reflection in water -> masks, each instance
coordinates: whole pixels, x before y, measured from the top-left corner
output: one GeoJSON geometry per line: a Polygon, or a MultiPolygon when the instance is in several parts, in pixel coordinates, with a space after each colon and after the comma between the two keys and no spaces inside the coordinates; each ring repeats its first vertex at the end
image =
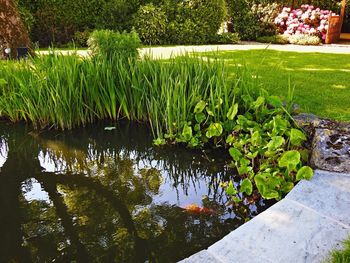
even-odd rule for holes
{"type": "Polygon", "coordinates": [[[0,217],[0,229],[2,236],[0,247],[0,262],[146,262],[174,262],[205,248],[267,207],[262,200],[236,207],[228,207],[225,193],[220,186],[220,182],[233,176],[233,171],[225,166],[225,157],[222,153],[196,152],[179,147],[154,148],[151,144],[150,132],[145,126],[125,123],[119,123],[115,131],[105,131],[102,125],[65,132],[33,132],[28,126],[0,124],[0,206],[2,210],[0,217]]]}

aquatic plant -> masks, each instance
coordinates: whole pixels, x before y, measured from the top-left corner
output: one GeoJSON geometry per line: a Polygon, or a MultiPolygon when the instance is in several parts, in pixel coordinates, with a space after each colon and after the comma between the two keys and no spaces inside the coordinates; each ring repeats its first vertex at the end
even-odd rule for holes
{"type": "Polygon", "coordinates": [[[49,55],[32,58],[28,61],[21,61],[17,62],[7,61],[0,64],[0,95],[0,108],[1,116],[15,122],[22,120],[28,121],[38,128],[53,127],[63,129],[69,129],[92,122],[97,119],[110,119],[127,118],[131,120],[148,121],[156,134],[160,135],[164,130],[171,133],[175,123],[181,124],[189,118],[190,110],[201,97],[207,98],[212,93],[228,93],[229,88],[226,84],[222,61],[207,61],[187,56],[166,61],[153,61],[149,59],[141,60],[130,59],[126,61],[113,56],[107,60],[101,57],[93,59],[83,59],[76,56],[63,56],[53,52],[49,55]]]}
{"type": "MultiPolygon", "coordinates": [[[[235,167],[242,179],[240,185],[233,186],[232,181],[225,184],[226,190],[234,202],[240,202],[246,197],[258,192],[266,199],[280,199],[294,187],[294,183],[302,179],[310,179],[313,175],[312,168],[303,165],[308,162],[308,152],[302,145],[308,139],[302,130],[296,127],[289,113],[290,101],[285,107],[279,97],[271,96],[265,91],[237,85],[228,107],[223,106],[227,98],[210,96],[211,100],[200,100],[192,110],[192,118],[179,129],[176,135],[166,133],[165,138],[171,141],[185,143],[190,147],[202,147],[208,145],[227,148],[232,160],[231,166],[235,167]]],[[[165,143],[165,140],[157,139],[156,144],[165,143]]]]}
{"type": "MultiPolygon", "coordinates": [[[[22,120],[29,121],[37,128],[51,127],[69,129],[101,119],[116,120],[122,118],[132,120],[148,122],[153,131],[156,145],[168,143],[184,143],[191,147],[226,147],[233,159],[232,166],[236,167],[242,179],[239,191],[248,196],[258,191],[265,198],[279,199],[293,187],[295,182],[303,178],[308,179],[312,176],[312,170],[303,164],[307,162],[307,153],[302,146],[305,136],[294,124],[288,112],[288,105],[284,107],[280,99],[259,88],[259,79],[253,77],[247,69],[237,68],[233,74],[233,81],[227,82],[228,74],[225,70],[224,61],[187,56],[157,62],[146,58],[142,60],[111,55],[107,60],[104,56],[97,56],[92,59],[83,59],[76,56],[63,56],[52,53],[48,56],[43,56],[20,62],[5,62],[0,65],[0,115],[14,122],[22,120]]],[[[240,201],[243,197],[230,182],[226,192],[233,196],[233,201],[240,201]]]]}

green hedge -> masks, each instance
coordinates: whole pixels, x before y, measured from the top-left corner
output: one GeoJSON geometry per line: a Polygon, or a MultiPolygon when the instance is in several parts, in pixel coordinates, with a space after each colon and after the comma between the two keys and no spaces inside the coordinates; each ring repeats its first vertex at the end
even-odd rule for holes
{"type": "Polygon", "coordinates": [[[205,44],[213,41],[220,26],[226,17],[227,11],[225,0],[163,0],[159,1],[141,0],[128,1],[124,0],[18,0],[22,16],[31,31],[32,40],[42,46],[47,46],[53,44],[57,46],[63,46],[74,40],[80,45],[84,45],[89,31],[96,29],[109,29],[117,31],[129,31],[134,27],[145,44],[205,44]]]}
{"type": "Polygon", "coordinates": [[[166,35],[167,19],[166,13],[162,9],[151,4],[146,4],[148,5],[141,6],[135,16],[134,25],[143,43],[152,45],[155,44],[162,44],[166,35]]]}
{"type": "Polygon", "coordinates": [[[135,22],[135,29],[139,34],[144,43],[153,44],[202,44],[214,42],[217,36],[217,32],[227,16],[226,0],[203,0],[181,1],[171,1],[167,0],[155,7],[153,4],[141,6],[136,15],[135,22]]]}
{"type": "MultiPolygon", "coordinates": [[[[130,19],[137,10],[142,2],[137,1],[115,0],[18,0],[19,8],[21,10],[29,11],[33,18],[31,32],[32,41],[37,42],[42,46],[47,46],[53,44],[61,46],[73,40],[76,33],[94,29],[111,29],[121,31],[127,30],[130,31],[132,27],[132,19],[130,19]]],[[[26,13],[24,18],[28,17],[26,13]]]]}
{"type": "MultiPolygon", "coordinates": [[[[77,45],[86,45],[86,40],[90,32],[96,29],[109,29],[117,31],[129,31],[134,27],[145,44],[198,44],[215,43],[216,34],[222,22],[228,17],[232,18],[233,31],[246,40],[254,40],[258,37],[273,34],[273,28],[270,23],[263,22],[267,15],[273,11],[271,6],[264,10],[260,8],[254,8],[254,5],[263,4],[264,8],[269,4],[276,3],[280,6],[290,6],[292,0],[186,0],[75,0],[16,0],[19,6],[19,10],[27,27],[31,32],[32,40],[42,46],[47,46],[53,44],[57,46],[63,46],[75,39],[77,45]]],[[[296,6],[307,3],[312,4],[323,9],[329,9],[339,12],[339,0],[298,0],[296,6]]]]}

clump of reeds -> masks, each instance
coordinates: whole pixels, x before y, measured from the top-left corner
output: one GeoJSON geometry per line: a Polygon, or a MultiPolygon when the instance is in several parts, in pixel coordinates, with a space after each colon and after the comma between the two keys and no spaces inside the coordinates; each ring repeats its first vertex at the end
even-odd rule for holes
{"type": "MultiPolygon", "coordinates": [[[[207,60],[186,55],[182,57],[170,59],[165,61],[146,59],[141,60],[135,55],[129,56],[131,51],[124,53],[118,49],[115,53],[105,52],[91,58],[82,59],[75,55],[63,56],[53,52],[46,56],[41,56],[24,61],[14,62],[4,62],[0,64],[0,115],[14,122],[21,120],[30,121],[38,128],[53,127],[64,129],[70,129],[79,125],[84,125],[98,119],[113,119],[126,118],[133,120],[149,122],[154,132],[158,135],[163,133],[172,134],[187,121],[192,119],[193,109],[200,99],[208,102],[208,109],[218,120],[223,119],[234,101],[237,93],[250,83],[242,80],[243,74],[236,73],[236,81],[228,83],[223,62],[215,59],[207,60]]],[[[127,41],[136,37],[132,34],[127,41]]],[[[106,38],[104,33],[101,38],[106,38]]]]}

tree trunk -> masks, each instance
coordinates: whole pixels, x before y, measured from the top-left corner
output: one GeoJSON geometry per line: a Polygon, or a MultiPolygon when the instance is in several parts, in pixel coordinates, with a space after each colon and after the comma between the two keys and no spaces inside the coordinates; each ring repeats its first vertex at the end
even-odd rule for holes
{"type": "Polygon", "coordinates": [[[5,48],[11,48],[11,56],[16,58],[16,48],[21,47],[26,47],[31,48],[31,43],[29,38],[28,33],[22,21],[18,11],[16,5],[13,0],[0,0],[0,59],[5,58],[5,51],[4,53],[5,48]]]}

